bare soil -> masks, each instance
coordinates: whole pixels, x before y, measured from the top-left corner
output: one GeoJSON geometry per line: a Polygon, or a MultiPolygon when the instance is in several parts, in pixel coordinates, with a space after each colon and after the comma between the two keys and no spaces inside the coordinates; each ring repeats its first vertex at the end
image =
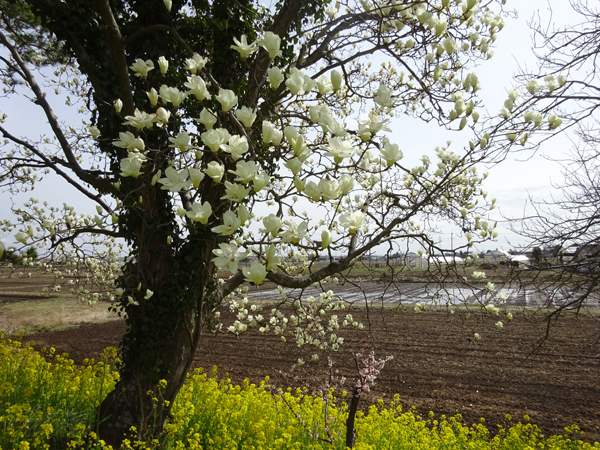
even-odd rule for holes
{"type": "MultiPolygon", "coordinates": [[[[397,393],[405,410],[413,407],[424,417],[432,410],[437,416],[462,414],[464,424],[474,424],[484,417],[489,428],[493,431],[496,424],[506,424],[506,414],[515,422],[523,421],[525,414],[547,434],[562,433],[564,427],[576,424],[586,433],[585,440],[600,441],[600,322],[595,317],[565,317],[552,327],[550,337],[538,348],[540,338],[544,335],[546,324],[539,316],[517,315],[514,321],[497,331],[491,319],[474,315],[467,319],[463,316],[431,312],[419,313],[389,309],[367,312],[363,310],[353,311],[354,317],[369,326],[372,335],[368,340],[365,333],[354,332],[347,335],[346,343],[334,357],[334,368],[348,378],[346,388],[350,390],[357,377],[356,366],[349,352],[374,349],[377,357],[395,356],[386,366],[370,394],[365,395],[361,405],[365,408],[379,398],[390,399],[397,393]],[[475,330],[481,334],[480,342],[473,339],[475,330]]],[[[228,334],[204,335],[193,365],[208,370],[214,365],[218,366],[220,376],[228,376],[237,384],[248,378],[256,384],[269,375],[271,385],[282,388],[307,384],[316,388],[325,380],[328,370],[323,362],[309,363],[296,372],[305,382],[281,375],[280,371],[287,372],[299,356],[310,361],[310,354],[300,354],[293,344],[282,344],[278,336],[249,332],[241,338],[228,334]]],[[[34,340],[37,346],[53,346],[60,352],[66,352],[77,364],[88,358],[98,358],[105,346],[118,346],[125,329],[124,321],[117,320],[104,323],[84,325],[69,330],[42,332],[23,337],[27,341],[34,340]]]]}

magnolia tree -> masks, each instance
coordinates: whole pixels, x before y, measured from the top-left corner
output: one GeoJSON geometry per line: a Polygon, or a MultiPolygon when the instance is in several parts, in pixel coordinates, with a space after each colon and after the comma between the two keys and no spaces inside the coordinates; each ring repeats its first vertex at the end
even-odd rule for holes
{"type": "Polygon", "coordinates": [[[400,114],[460,130],[478,122],[476,95],[480,85],[470,63],[491,57],[490,46],[504,25],[500,16],[503,1],[442,0],[438,3],[418,0],[339,2],[284,0],[269,8],[247,1],[156,1],[133,2],[33,0],[8,6],[2,11],[2,69],[7,95],[25,95],[44,112],[52,133],[47,136],[20,136],[11,130],[9,115],[0,128],[5,139],[0,156],[2,186],[12,191],[32,189],[40,173],[53,172],[97,205],[97,215],[79,215],[66,203],[61,208],[32,200],[15,211],[20,220],[3,224],[21,244],[41,244],[67,259],[60,276],[82,273],[72,283],[96,283],[72,287],[82,298],[92,303],[100,296],[113,295],[117,309],[127,318],[127,332],[122,342],[121,381],[100,407],[101,437],[117,444],[132,424],[143,439],[160,432],[192,361],[203,330],[219,327],[218,309],[226,301],[238,320],[225,327],[235,334],[255,325],[321,351],[336,351],[341,341],[336,333],[339,326],[360,326],[350,316],[338,315],[344,305],[331,293],[291,301],[294,313],[278,308],[260,315],[243,298],[231,298],[245,282],[258,285],[268,280],[279,286],[285,303],[285,288],[308,288],[352,267],[361,257],[384,243],[412,240],[427,252],[435,247],[435,237],[427,234],[427,224],[436,219],[457,224],[471,240],[493,236],[493,227],[480,219],[494,203],[486,200],[475,164],[487,158],[486,141],[456,153],[444,145],[412,167],[403,163],[404,137],[411,129],[390,135],[390,126],[400,114]],[[69,125],[69,117],[59,118],[52,108],[54,90],[86,118],[83,126],[69,125]],[[164,404],[156,405],[149,394],[165,379],[164,404]],[[116,265],[119,241],[125,243],[124,265],[116,265]],[[229,271],[231,276],[219,279],[218,270],[229,271]],[[249,258],[250,266],[240,267],[241,258],[249,258]],[[319,257],[327,262],[318,268],[314,263],[319,257]]]}
{"type": "Polygon", "coordinates": [[[598,115],[600,82],[596,65],[600,35],[600,13],[597,7],[581,0],[572,0],[569,5],[577,14],[579,20],[561,29],[540,23],[533,23],[534,45],[538,65],[535,71],[524,71],[516,77],[517,87],[509,92],[509,96],[499,113],[500,118],[489,129],[497,155],[502,156],[510,149],[536,150],[540,144],[570,129],[576,137],[574,147],[569,154],[550,153],[550,157],[563,166],[564,181],[554,180],[557,191],[552,201],[540,202],[532,200],[533,211],[520,222],[521,227],[515,230],[531,240],[530,248],[547,249],[547,255],[537,267],[543,274],[540,285],[547,295],[547,306],[553,306],[548,318],[555,318],[569,310],[578,312],[589,303],[595,308],[598,301],[599,234],[598,195],[600,168],[598,164],[598,115]]]}

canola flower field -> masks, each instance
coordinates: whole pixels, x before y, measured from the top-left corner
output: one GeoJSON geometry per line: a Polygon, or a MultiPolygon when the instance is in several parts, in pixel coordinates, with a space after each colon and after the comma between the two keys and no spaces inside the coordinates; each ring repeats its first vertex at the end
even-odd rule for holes
{"type": "MultiPolygon", "coordinates": [[[[136,442],[133,438],[124,442],[124,449],[319,449],[344,448],[346,428],[347,407],[344,398],[335,398],[331,391],[327,399],[301,391],[270,392],[267,379],[257,386],[248,382],[236,387],[227,379],[217,379],[215,367],[210,374],[198,370],[190,376],[173,405],[173,418],[160,438],[150,443],[136,442]]],[[[0,450],[49,449],[110,449],[95,434],[97,407],[118,379],[118,373],[110,366],[116,362],[116,350],[107,348],[101,362],[88,361],[82,366],[77,366],[65,356],[56,355],[53,349],[38,354],[30,345],[0,337],[0,450]]],[[[600,443],[591,444],[583,441],[576,426],[567,428],[563,435],[544,437],[535,425],[520,423],[506,429],[499,426],[492,434],[483,422],[470,427],[462,426],[460,416],[434,420],[433,415],[423,419],[413,412],[402,412],[397,396],[391,403],[373,405],[366,414],[357,413],[355,449],[491,449],[495,450],[580,449],[600,448],[600,443]]],[[[157,402],[161,401],[160,392],[150,393],[157,402]]]]}

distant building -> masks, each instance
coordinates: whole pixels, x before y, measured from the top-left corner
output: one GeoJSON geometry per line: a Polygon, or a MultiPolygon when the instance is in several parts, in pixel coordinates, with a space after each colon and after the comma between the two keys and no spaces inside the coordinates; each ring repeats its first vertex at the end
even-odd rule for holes
{"type": "Polygon", "coordinates": [[[483,259],[485,262],[494,263],[506,262],[512,259],[509,253],[502,250],[494,249],[496,250],[489,250],[483,255],[483,259]]]}
{"type": "Polygon", "coordinates": [[[439,256],[433,256],[429,257],[429,264],[442,265],[464,265],[465,263],[464,259],[460,257],[451,255],[443,255],[439,256]]]}
{"type": "Polygon", "coordinates": [[[510,255],[510,261],[514,267],[518,267],[529,266],[530,264],[530,258],[525,255],[521,254],[519,255],[510,255]]]}
{"type": "Polygon", "coordinates": [[[424,268],[428,267],[428,263],[426,258],[424,258],[415,252],[407,252],[404,257],[404,266],[411,268],[424,268]]]}
{"type": "Polygon", "coordinates": [[[600,272],[600,245],[595,243],[592,244],[588,244],[581,247],[576,250],[571,259],[577,266],[580,272],[600,272]]]}

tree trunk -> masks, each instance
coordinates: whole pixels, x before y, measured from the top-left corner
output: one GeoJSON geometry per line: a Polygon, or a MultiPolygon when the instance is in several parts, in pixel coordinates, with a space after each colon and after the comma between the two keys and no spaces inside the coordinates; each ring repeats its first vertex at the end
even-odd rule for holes
{"type": "MultiPolygon", "coordinates": [[[[186,321],[191,328],[179,327],[171,336],[166,346],[160,331],[174,321],[180,322],[181,318],[164,317],[153,324],[144,319],[148,332],[141,335],[129,329],[124,341],[135,336],[135,340],[146,339],[148,345],[136,346],[136,357],[130,357],[121,371],[121,379],[99,407],[99,436],[114,448],[119,448],[124,437],[148,441],[154,438],[158,438],[170,416],[170,411],[176,396],[184,383],[196,349],[200,330],[196,329],[193,319],[186,321]],[[154,342],[156,350],[152,350],[154,342]],[[135,431],[130,429],[135,426],[135,431]]],[[[194,314],[190,311],[187,318],[192,319],[194,314]]]]}
{"type": "Polygon", "coordinates": [[[355,443],[356,435],[354,424],[355,424],[355,417],[357,412],[361,394],[361,388],[357,387],[354,387],[350,406],[346,423],[346,448],[353,448],[355,443]]]}

